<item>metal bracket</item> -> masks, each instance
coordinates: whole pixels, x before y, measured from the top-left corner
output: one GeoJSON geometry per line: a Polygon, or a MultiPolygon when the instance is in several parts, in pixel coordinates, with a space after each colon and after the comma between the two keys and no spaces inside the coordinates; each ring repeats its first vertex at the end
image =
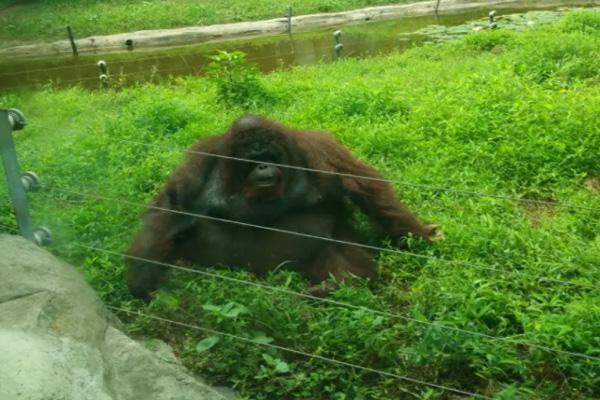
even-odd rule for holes
{"type": "Polygon", "coordinates": [[[21,175],[21,181],[26,192],[34,192],[39,191],[39,190],[41,186],[41,182],[38,176],[34,173],[30,171],[28,171],[21,175]]]}
{"type": "Polygon", "coordinates": [[[18,131],[23,129],[26,125],[26,123],[24,115],[21,111],[17,109],[12,108],[7,110],[8,114],[8,120],[10,124],[13,131],[18,131]]]}
{"type": "Polygon", "coordinates": [[[22,130],[26,125],[25,117],[22,112],[16,109],[0,109],[0,153],[8,186],[9,193],[14,210],[20,234],[24,237],[40,245],[49,243],[50,237],[50,231],[46,228],[39,228],[34,231],[31,221],[28,202],[26,192],[39,189],[39,178],[32,172],[21,173],[21,171],[16,154],[13,138],[13,131],[22,130]]]}
{"type": "Polygon", "coordinates": [[[52,244],[52,236],[51,231],[47,228],[43,226],[37,228],[34,232],[34,242],[39,246],[46,246],[52,244]]]}

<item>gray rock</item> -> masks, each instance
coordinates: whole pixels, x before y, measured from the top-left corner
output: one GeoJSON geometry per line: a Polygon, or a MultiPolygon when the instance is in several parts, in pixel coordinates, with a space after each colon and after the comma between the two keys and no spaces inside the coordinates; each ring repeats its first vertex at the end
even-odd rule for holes
{"type": "Polygon", "coordinates": [[[129,338],[117,328],[121,326],[105,308],[93,290],[88,286],[75,268],[21,237],[0,234],[0,399],[31,400],[219,400],[226,399],[217,390],[206,385],[183,367],[166,344],[157,340],[155,350],[150,350],[129,338]]]}
{"type": "Polygon", "coordinates": [[[0,329],[0,375],[2,379],[0,386],[0,399],[69,400],[73,399],[90,400],[109,400],[113,399],[106,390],[103,380],[103,360],[102,353],[85,343],[77,341],[67,337],[60,337],[17,330],[0,329]]]}
{"type": "Polygon", "coordinates": [[[169,400],[192,399],[198,398],[203,399],[215,398],[215,391],[188,375],[176,359],[167,360],[156,356],[156,353],[143,347],[130,339],[121,332],[111,327],[107,331],[105,347],[106,361],[112,366],[110,370],[110,385],[114,392],[120,394],[114,399],[150,399],[156,393],[163,393],[161,399],[169,400]]]}

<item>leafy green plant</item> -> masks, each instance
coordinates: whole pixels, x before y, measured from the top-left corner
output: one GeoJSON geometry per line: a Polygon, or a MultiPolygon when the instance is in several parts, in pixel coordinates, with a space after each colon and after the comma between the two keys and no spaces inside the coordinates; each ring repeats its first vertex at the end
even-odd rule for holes
{"type": "Polygon", "coordinates": [[[564,32],[581,32],[591,34],[600,34],[600,14],[597,12],[577,11],[568,14],[561,22],[560,26],[564,32]]]}
{"type": "Polygon", "coordinates": [[[335,98],[332,105],[341,115],[349,117],[358,117],[379,118],[383,119],[396,117],[397,115],[406,116],[410,113],[410,106],[402,99],[401,95],[390,90],[372,91],[363,84],[354,84],[344,88],[335,98]]]}
{"type": "Polygon", "coordinates": [[[270,376],[273,374],[285,374],[290,372],[290,368],[288,364],[280,359],[271,356],[266,353],[263,353],[262,356],[265,361],[268,368],[264,366],[261,366],[261,371],[264,376],[270,376]]]}
{"type": "Polygon", "coordinates": [[[202,353],[210,349],[217,344],[220,340],[220,336],[216,335],[212,335],[200,341],[196,346],[196,350],[198,353],[202,353]]]}
{"type": "Polygon", "coordinates": [[[482,51],[489,51],[497,47],[505,46],[510,44],[514,41],[516,36],[513,32],[503,29],[497,29],[493,30],[487,30],[479,32],[475,32],[471,33],[465,37],[465,43],[472,46],[476,49],[482,51]]]}
{"type": "Polygon", "coordinates": [[[269,100],[270,98],[260,81],[256,67],[246,61],[246,54],[240,51],[227,52],[220,50],[217,54],[209,57],[212,61],[207,68],[207,73],[210,78],[216,85],[219,99],[227,104],[240,106],[246,108],[257,105],[269,100]]]}
{"type": "Polygon", "coordinates": [[[209,312],[220,322],[227,319],[235,319],[241,315],[249,313],[248,309],[244,305],[233,302],[229,302],[223,305],[217,305],[207,304],[203,306],[204,310],[209,312]]]}

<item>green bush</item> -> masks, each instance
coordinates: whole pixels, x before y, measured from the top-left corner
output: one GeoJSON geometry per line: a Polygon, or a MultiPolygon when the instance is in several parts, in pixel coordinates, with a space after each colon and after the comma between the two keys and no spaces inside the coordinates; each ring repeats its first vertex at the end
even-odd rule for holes
{"type": "Polygon", "coordinates": [[[581,32],[575,32],[561,36],[560,42],[555,41],[555,35],[559,35],[557,29],[553,35],[548,35],[535,41],[527,40],[531,35],[526,35],[521,38],[522,42],[514,55],[515,70],[518,74],[526,75],[537,83],[546,83],[561,86],[570,86],[576,81],[597,77],[600,65],[598,61],[600,57],[600,50],[598,44],[599,38],[593,38],[581,32]]]}
{"type": "Polygon", "coordinates": [[[246,54],[240,51],[227,52],[225,51],[220,51],[215,55],[209,57],[213,61],[208,65],[207,70],[208,75],[215,84],[217,89],[220,100],[229,105],[239,106],[243,108],[248,108],[257,106],[268,101],[270,97],[264,88],[260,81],[257,68],[246,61],[246,54]]]}
{"type": "Polygon", "coordinates": [[[514,42],[516,35],[515,33],[504,29],[496,29],[492,30],[486,30],[479,32],[475,32],[468,34],[465,38],[465,43],[480,51],[489,51],[497,47],[503,47],[509,45],[514,42]]]}
{"type": "Polygon", "coordinates": [[[360,84],[353,84],[340,90],[331,101],[331,107],[342,116],[351,117],[362,117],[383,119],[396,117],[397,114],[406,117],[410,111],[410,106],[403,100],[399,94],[387,89],[374,91],[360,84]]]}
{"type": "Polygon", "coordinates": [[[567,15],[563,20],[560,26],[564,32],[579,32],[598,35],[600,32],[600,13],[596,12],[580,11],[578,12],[573,12],[567,15]]]}

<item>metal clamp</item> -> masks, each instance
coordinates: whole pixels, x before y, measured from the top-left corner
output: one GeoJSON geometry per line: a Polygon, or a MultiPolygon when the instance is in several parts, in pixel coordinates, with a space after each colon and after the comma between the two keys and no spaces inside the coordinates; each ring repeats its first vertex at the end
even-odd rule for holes
{"type": "Polygon", "coordinates": [[[26,192],[35,192],[39,190],[41,186],[41,182],[39,178],[34,172],[28,171],[21,176],[21,181],[26,192]]]}
{"type": "Polygon", "coordinates": [[[20,110],[12,108],[7,110],[8,112],[8,119],[13,131],[15,131],[22,130],[26,125],[25,116],[20,110]]]}
{"type": "Polygon", "coordinates": [[[35,243],[39,246],[47,246],[51,244],[52,244],[52,237],[51,232],[47,227],[41,226],[36,229],[33,234],[33,239],[35,243]]]}

